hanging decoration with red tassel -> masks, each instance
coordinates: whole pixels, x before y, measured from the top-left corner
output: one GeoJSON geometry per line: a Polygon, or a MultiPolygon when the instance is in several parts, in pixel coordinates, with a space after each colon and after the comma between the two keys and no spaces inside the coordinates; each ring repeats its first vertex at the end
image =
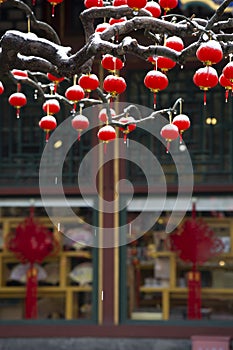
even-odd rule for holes
{"type": "Polygon", "coordinates": [[[59,245],[52,232],[38,222],[34,218],[34,207],[31,207],[29,217],[28,217],[16,227],[15,231],[8,233],[6,239],[6,246],[8,250],[12,251],[19,260],[24,264],[29,263],[29,268],[27,272],[26,292],[25,301],[25,318],[30,319],[37,319],[37,271],[35,263],[42,263],[43,261],[48,255],[55,254],[59,245]]]}

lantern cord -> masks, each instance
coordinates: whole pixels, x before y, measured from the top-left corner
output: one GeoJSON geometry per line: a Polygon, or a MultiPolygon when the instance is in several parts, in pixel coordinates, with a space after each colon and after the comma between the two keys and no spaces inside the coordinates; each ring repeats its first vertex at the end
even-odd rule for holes
{"type": "Polygon", "coordinates": [[[104,142],[104,154],[108,153],[107,152],[107,142],[104,142]]]}
{"type": "Polygon", "coordinates": [[[126,145],[127,141],[127,135],[128,134],[124,133],[124,142],[126,145]]]}
{"type": "Polygon", "coordinates": [[[167,141],[166,152],[167,153],[169,153],[170,147],[170,141],[167,141]]]}
{"type": "Polygon", "coordinates": [[[21,90],[21,84],[19,83],[17,83],[17,92],[20,92],[21,90]]]}
{"type": "Polygon", "coordinates": [[[46,131],[46,136],[45,141],[48,142],[49,138],[49,131],[46,131]]]}
{"type": "Polygon", "coordinates": [[[153,100],[154,105],[154,109],[156,109],[156,93],[154,93],[154,102],[153,100]]]}
{"type": "Polygon", "coordinates": [[[78,130],[78,140],[80,143],[81,135],[81,130],[78,130]]]}
{"type": "Polygon", "coordinates": [[[183,141],[182,132],[180,132],[180,143],[181,145],[183,141]]]}
{"type": "Polygon", "coordinates": [[[72,112],[75,112],[76,110],[77,104],[75,103],[73,104],[73,108],[72,112]]]}
{"type": "Polygon", "coordinates": [[[225,94],[225,103],[229,102],[228,101],[229,91],[230,90],[226,89],[225,94]]]}
{"type": "Polygon", "coordinates": [[[18,120],[20,117],[20,109],[18,106],[16,109],[16,116],[18,120]]]}
{"type": "Polygon", "coordinates": [[[206,105],[207,100],[206,91],[204,91],[203,102],[204,102],[204,106],[206,106],[206,105]]]}
{"type": "Polygon", "coordinates": [[[55,15],[55,5],[52,5],[52,17],[56,16],[55,15]]]}

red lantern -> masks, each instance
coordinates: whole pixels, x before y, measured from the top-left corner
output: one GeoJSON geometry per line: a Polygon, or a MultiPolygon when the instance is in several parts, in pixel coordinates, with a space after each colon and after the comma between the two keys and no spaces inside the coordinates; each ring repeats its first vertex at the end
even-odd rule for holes
{"type": "MultiPolygon", "coordinates": [[[[106,108],[104,108],[99,112],[98,117],[101,122],[106,123],[108,121],[108,117],[107,113],[106,108]]],[[[110,113],[112,118],[116,116],[116,113],[114,109],[110,108],[110,113]]]]}
{"type": "Polygon", "coordinates": [[[90,92],[97,89],[99,86],[99,81],[98,77],[94,74],[82,74],[78,81],[79,84],[84,90],[85,91],[89,93],[90,92]]]}
{"type": "Polygon", "coordinates": [[[183,132],[189,128],[190,126],[190,120],[188,116],[184,114],[180,114],[173,118],[172,124],[178,127],[180,135],[180,139],[182,142],[182,136],[183,132]]]}
{"type": "Polygon", "coordinates": [[[95,30],[95,32],[100,32],[100,33],[109,28],[110,26],[110,24],[105,22],[104,23],[98,24],[95,30]]]}
{"type": "Polygon", "coordinates": [[[52,6],[52,17],[54,17],[55,6],[58,4],[63,2],[63,0],[47,0],[52,6]]]}
{"type": "Polygon", "coordinates": [[[193,81],[200,89],[204,91],[204,105],[206,105],[206,91],[207,91],[211,88],[212,88],[218,84],[218,76],[216,71],[213,67],[209,66],[205,66],[207,67],[200,68],[196,71],[193,77],[193,81]]]}
{"type": "Polygon", "coordinates": [[[145,9],[151,13],[154,18],[156,18],[160,17],[161,13],[161,9],[159,4],[157,2],[153,1],[149,1],[144,8],[145,9]]]}
{"type": "Polygon", "coordinates": [[[114,72],[123,68],[124,64],[121,59],[120,59],[109,54],[105,54],[107,55],[104,55],[101,61],[101,63],[104,69],[111,71],[109,72],[114,72]]]}
{"type": "Polygon", "coordinates": [[[162,72],[166,72],[170,69],[174,68],[176,64],[176,62],[169,58],[161,56],[158,56],[157,59],[157,67],[161,69],[162,72]]]}
{"type": "Polygon", "coordinates": [[[156,108],[156,93],[158,93],[160,91],[165,89],[168,85],[168,79],[166,75],[160,71],[152,70],[147,73],[144,79],[144,83],[146,87],[150,89],[154,94],[154,108],[156,108]]]}
{"type": "Polygon", "coordinates": [[[80,141],[81,133],[81,132],[89,127],[89,121],[87,117],[83,115],[79,114],[80,115],[76,115],[72,120],[72,127],[78,131],[78,141],[80,141]]]}
{"type": "Polygon", "coordinates": [[[103,83],[103,87],[105,91],[111,94],[111,96],[115,97],[117,95],[124,92],[126,89],[126,83],[123,77],[119,77],[114,75],[109,75],[104,79],[103,83]]]}
{"type": "Polygon", "coordinates": [[[27,71],[19,70],[15,69],[14,68],[11,72],[16,79],[24,79],[28,78],[28,74],[27,71]]]}
{"type": "Polygon", "coordinates": [[[165,42],[165,46],[170,48],[176,51],[181,52],[183,50],[184,46],[183,40],[181,38],[176,36],[172,36],[172,37],[167,38],[165,42]]]}
{"type": "Polygon", "coordinates": [[[159,0],[159,4],[164,10],[164,14],[165,16],[167,12],[171,9],[172,9],[176,8],[178,4],[178,0],[159,0]]]}
{"type": "Polygon", "coordinates": [[[224,87],[225,89],[225,102],[229,101],[228,100],[229,91],[232,91],[233,87],[233,82],[232,82],[223,75],[225,74],[221,74],[219,78],[219,81],[220,85],[224,87]]]}
{"type": "Polygon", "coordinates": [[[47,113],[47,115],[52,115],[58,113],[60,110],[60,106],[59,102],[55,99],[51,99],[47,100],[43,105],[42,108],[45,113],[47,113]]]}
{"type": "Polygon", "coordinates": [[[0,96],[4,91],[4,87],[2,82],[0,80],[0,96]]]}
{"type": "Polygon", "coordinates": [[[113,0],[113,4],[111,5],[115,6],[118,6],[127,5],[127,0],[113,0]]]}
{"type": "Polygon", "coordinates": [[[47,116],[42,117],[40,121],[39,122],[39,127],[45,131],[46,133],[46,142],[48,142],[49,136],[49,132],[56,128],[57,124],[55,117],[50,115],[45,115],[47,116]]]}
{"type": "Polygon", "coordinates": [[[109,20],[109,24],[112,25],[113,25],[117,23],[125,22],[127,19],[126,17],[123,17],[118,19],[114,18],[110,18],[109,20]]]}
{"type": "Polygon", "coordinates": [[[67,89],[65,93],[65,97],[70,101],[74,103],[74,112],[76,109],[76,103],[81,100],[85,97],[85,93],[83,89],[80,85],[73,85],[67,89]]]}
{"type": "Polygon", "coordinates": [[[233,83],[233,62],[229,62],[223,69],[222,72],[226,78],[230,80],[231,83],[233,83]]]}
{"type": "Polygon", "coordinates": [[[97,135],[99,139],[100,140],[106,143],[110,142],[108,141],[113,141],[116,137],[116,133],[115,128],[109,125],[106,125],[99,129],[99,130],[97,135]]]}
{"type": "Polygon", "coordinates": [[[63,81],[65,78],[63,77],[57,77],[51,74],[52,73],[47,73],[47,78],[54,83],[54,92],[58,91],[57,90],[57,87],[59,83],[63,81]]]}
{"type": "Polygon", "coordinates": [[[123,117],[119,119],[119,122],[123,124],[127,124],[129,125],[125,126],[127,127],[119,127],[119,128],[124,134],[124,143],[126,143],[127,138],[127,134],[131,132],[136,129],[136,125],[135,120],[133,117],[129,116],[130,117],[123,117]],[[131,123],[133,124],[129,124],[127,123],[131,123]]]}
{"type": "Polygon", "coordinates": [[[166,125],[162,128],[160,133],[163,138],[167,141],[167,147],[166,152],[168,153],[170,146],[170,142],[178,138],[179,136],[179,130],[177,126],[171,123],[166,125]]]}
{"type": "Polygon", "coordinates": [[[85,0],[84,3],[84,4],[86,8],[99,7],[103,7],[104,3],[103,5],[103,0],[85,0]]]}
{"type": "Polygon", "coordinates": [[[127,0],[127,5],[135,11],[139,11],[140,9],[145,7],[147,3],[147,0],[127,0]]]}
{"type": "Polygon", "coordinates": [[[20,115],[20,108],[26,105],[27,101],[26,97],[23,93],[17,92],[11,95],[8,100],[9,103],[16,108],[16,115],[18,119],[20,115]]]}
{"type": "Polygon", "coordinates": [[[209,41],[202,43],[198,49],[197,50],[196,55],[198,59],[206,65],[210,65],[215,64],[221,61],[223,57],[223,54],[221,46],[218,41],[214,40],[209,40],[209,41]]]}

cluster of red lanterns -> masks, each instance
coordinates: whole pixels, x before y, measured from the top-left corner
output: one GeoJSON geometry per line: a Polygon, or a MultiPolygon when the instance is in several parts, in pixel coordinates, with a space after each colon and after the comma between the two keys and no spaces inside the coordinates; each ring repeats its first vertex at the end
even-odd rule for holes
{"type": "Polygon", "coordinates": [[[179,136],[180,138],[180,143],[182,140],[182,133],[190,127],[190,120],[188,116],[184,114],[180,114],[176,116],[175,116],[171,122],[170,120],[170,123],[165,125],[161,130],[160,135],[166,140],[167,144],[166,152],[168,153],[170,148],[170,143],[174,140],[176,140],[179,136]]]}

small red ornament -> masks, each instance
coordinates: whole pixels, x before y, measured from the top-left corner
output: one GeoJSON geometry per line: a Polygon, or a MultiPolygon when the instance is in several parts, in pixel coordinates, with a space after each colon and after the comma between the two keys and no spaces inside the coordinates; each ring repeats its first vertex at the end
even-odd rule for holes
{"type": "Polygon", "coordinates": [[[78,83],[84,90],[85,91],[89,93],[90,92],[97,89],[99,86],[99,81],[98,77],[94,74],[84,74],[79,78],[78,83]]]}
{"type": "Polygon", "coordinates": [[[215,64],[221,61],[223,57],[223,54],[221,46],[219,42],[215,40],[209,40],[209,41],[202,43],[198,49],[197,48],[196,54],[197,58],[206,65],[210,65],[215,64]]]}
{"type": "Polygon", "coordinates": [[[127,5],[135,11],[139,11],[140,9],[145,7],[147,3],[147,0],[127,0],[127,5]]]}
{"type": "Polygon", "coordinates": [[[47,113],[47,115],[52,115],[58,113],[60,110],[60,106],[59,102],[55,99],[51,99],[47,100],[43,105],[42,108],[45,113],[47,113]]]}
{"type": "Polygon", "coordinates": [[[167,147],[166,152],[168,153],[170,146],[170,142],[178,138],[179,136],[179,130],[177,126],[171,123],[166,125],[162,128],[160,133],[163,138],[167,141],[167,147]]]}
{"type": "Polygon", "coordinates": [[[163,73],[159,71],[155,70],[152,70],[147,73],[144,79],[144,83],[146,87],[150,89],[154,94],[154,109],[156,106],[156,93],[158,93],[160,91],[165,89],[168,85],[168,80],[167,76],[163,73]]]}
{"type": "Polygon", "coordinates": [[[115,128],[109,125],[106,125],[99,129],[99,130],[97,135],[99,139],[100,140],[106,143],[110,142],[108,141],[113,141],[116,137],[116,133],[115,128]]]}
{"type": "Polygon", "coordinates": [[[19,70],[15,69],[14,68],[11,72],[16,79],[24,79],[28,78],[28,74],[27,71],[19,70]]]}
{"type": "Polygon", "coordinates": [[[81,133],[81,132],[89,127],[89,121],[87,117],[83,115],[79,114],[80,115],[76,115],[72,120],[72,127],[76,130],[78,131],[78,141],[80,141],[81,133]]]}
{"type": "Polygon", "coordinates": [[[106,22],[100,24],[98,24],[95,30],[95,32],[100,32],[100,33],[104,31],[110,27],[110,24],[106,22]]]}
{"type": "Polygon", "coordinates": [[[127,134],[131,132],[136,129],[136,125],[135,120],[133,117],[129,116],[130,117],[123,117],[119,119],[119,122],[123,124],[131,123],[133,124],[129,124],[125,127],[119,127],[119,128],[124,134],[124,143],[126,143],[127,138],[127,134]]]}
{"type": "Polygon", "coordinates": [[[2,82],[0,80],[0,96],[4,91],[4,87],[2,82]]]}
{"type": "Polygon", "coordinates": [[[176,64],[176,62],[169,58],[161,56],[158,56],[157,59],[157,67],[161,69],[161,71],[165,73],[170,69],[174,68],[176,64]]]}
{"type": "Polygon", "coordinates": [[[20,108],[27,104],[27,100],[26,96],[22,93],[20,92],[16,92],[11,95],[8,100],[9,103],[16,108],[16,115],[18,119],[20,115],[20,108]]]}
{"type": "Polygon", "coordinates": [[[123,68],[124,64],[121,59],[120,59],[109,54],[105,54],[107,55],[104,55],[101,61],[103,68],[111,72],[116,72],[116,70],[119,70],[123,68]]]}
{"type": "Polygon", "coordinates": [[[55,117],[50,115],[45,115],[47,116],[42,117],[40,121],[39,122],[39,127],[45,131],[46,133],[46,142],[48,142],[49,138],[49,132],[56,128],[57,124],[55,117]]]}
{"type": "Polygon", "coordinates": [[[115,6],[118,6],[127,5],[127,0],[113,0],[113,4],[111,5],[115,6]]]}
{"type": "Polygon", "coordinates": [[[180,135],[180,139],[182,142],[182,136],[183,132],[189,128],[190,126],[190,120],[188,116],[184,114],[180,114],[173,118],[172,124],[178,127],[180,135]]]}
{"type": "MultiPolygon", "coordinates": [[[[108,121],[108,117],[107,113],[106,108],[104,108],[99,112],[98,117],[101,122],[106,123],[108,121]]],[[[116,113],[114,109],[110,108],[110,111],[111,117],[115,117],[116,115],[116,113]]]]}
{"type": "Polygon", "coordinates": [[[65,92],[65,97],[74,104],[74,112],[76,109],[76,103],[81,100],[85,97],[85,93],[83,89],[80,85],[76,84],[68,88],[67,89],[65,92]]]}
{"type": "Polygon", "coordinates": [[[63,0],[47,0],[52,6],[52,17],[54,17],[55,11],[55,6],[63,2],[63,0]]]}
{"type": "Polygon", "coordinates": [[[219,81],[220,85],[224,87],[225,89],[225,102],[227,103],[228,101],[229,91],[232,91],[233,87],[233,82],[232,82],[223,75],[225,74],[221,74],[219,78],[219,81]]]}
{"type": "Polygon", "coordinates": [[[164,10],[164,14],[165,16],[167,12],[171,9],[172,9],[176,8],[178,4],[178,0],[159,0],[159,4],[164,10]]]}
{"type": "Polygon", "coordinates": [[[66,78],[62,77],[57,77],[51,74],[52,73],[47,73],[47,78],[54,83],[54,92],[58,91],[57,90],[57,88],[60,82],[61,82],[66,78]]]}
{"type": "Polygon", "coordinates": [[[99,7],[103,7],[104,3],[103,4],[103,0],[85,0],[84,3],[84,4],[86,8],[99,7]]]}
{"type": "Polygon", "coordinates": [[[122,17],[117,19],[115,18],[110,18],[109,20],[109,24],[112,25],[116,24],[117,23],[125,22],[127,19],[126,17],[122,17]]]}
{"type": "Polygon", "coordinates": [[[159,4],[157,2],[153,1],[149,1],[144,8],[146,10],[150,12],[154,18],[156,18],[160,17],[161,13],[161,8],[159,4]]]}
{"type": "Polygon", "coordinates": [[[176,36],[171,36],[173,37],[168,37],[165,42],[165,46],[170,48],[176,51],[181,52],[183,50],[184,46],[183,40],[181,38],[176,36]]]}
{"type": "Polygon", "coordinates": [[[205,66],[207,67],[200,68],[196,71],[193,77],[193,81],[195,85],[197,85],[200,89],[204,91],[204,105],[206,105],[206,91],[207,91],[211,88],[212,88],[218,84],[218,76],[217,72],[214,68],[210,66],[205,66]]]}
{"type": "Polygon", "coordinates": [[[119,77],[115,75],[109,75],[104,79],[103,83],[103,87],[106,92],[110,93],[112,97],[114,97],[119,94],[124,92],[126,89],[126,83],[123,77],[119,77]]]}
{"type": "Polygon", "coordinates": [[[222,72],[226,78],[230,80],[230,82],[232,82],[233,84],[233,62],[229,62],[223,69],[222,72]]]}

